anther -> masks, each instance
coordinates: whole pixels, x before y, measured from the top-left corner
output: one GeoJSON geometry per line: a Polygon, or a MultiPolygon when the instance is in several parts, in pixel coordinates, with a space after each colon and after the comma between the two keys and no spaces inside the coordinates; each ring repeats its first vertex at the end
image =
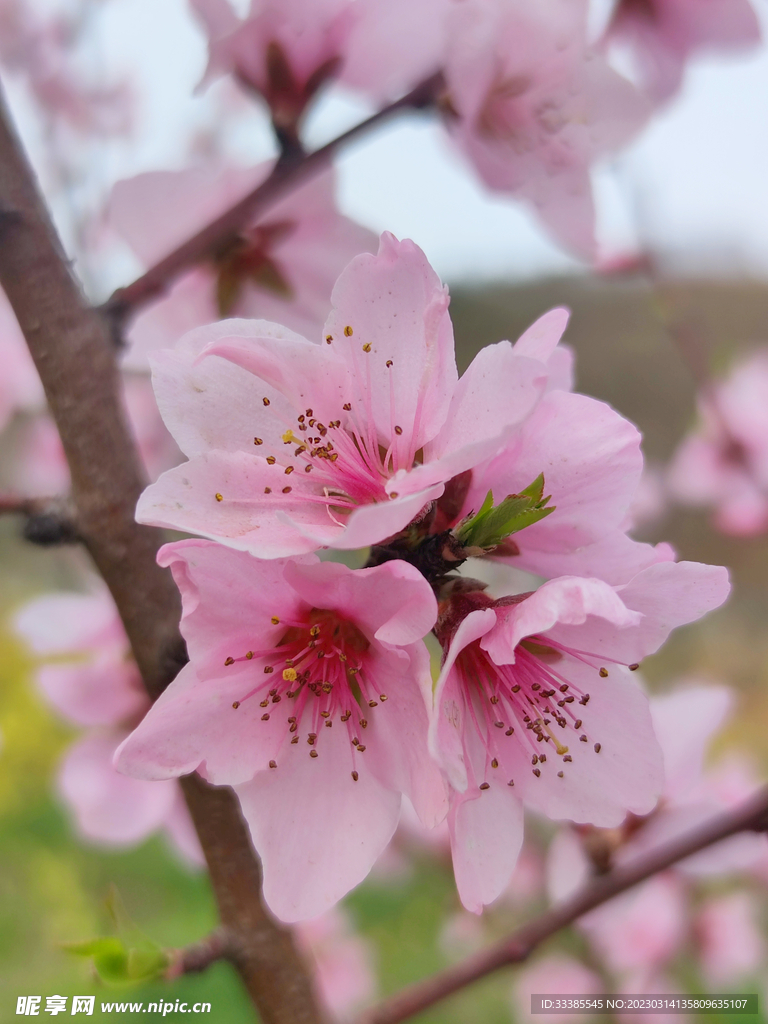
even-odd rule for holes
{"type": "Polygon", "coordinates": [[[245,656],[247,660],[252,660],[253,656],[253,651],[248,651],[245,656]]]}
{"type": "Polygon", "coordinates": [[[299,742],[299,738],[296,734],[291,740],[291,744],[296,744],[299,742]]]}
{"type": "Polygon", "coordinates": [[[537,764],[539,760],[538,755],[534,754],[532,757],[532,765],[536,765],[537,764]]]}
{"type": "Polygon", "coordinates": [[[333,339],[332,335],[326,335],[325,339],[327,344],[331,344],[333,340],[333,339]]]}
{"type": "Polygon", "coordinates": [[[269,760],[269,769],[273,769],[277,767],[277,762],[273,760],[269,760]]]}
{"type": "Polygon", "coordinates": [[[498,760],[495,757],[491,762],[491,767],[495,769],[498,768],[499,764],[498,760]]]}
{"type": "Polygon", "coordinates": [[[320,716],[326,719],[330,717],[330,712],[326,711],[320,712],[320,716]]]}
{"type": "Polygon", "coordinates": [[[267,463],[273,466],[276,462],[276,457],[275,457],[271,455],[266,458],[267,463]]]}
{"type": "Polygon", "coordinates": [[[263,397],[262,402],[263,400],[263,405],[266,407],[270,405],[270,401],[268,397],[263,397]]]}
{"type": "Polygon", "coordinates": [[[514,787],[514,780],[509,780],[507,784],[510,787],[514,787]]]}
{"type": "Polygon", "coordinates": [[[254,445],[259,446],[263,444],[263,439],[262,439],[258,437],[254,437],[254,445]]]}
{"type": "Polygon", "coordinates": [[[572,756],[569,754],[565,754],[567,755],[563,756],[563,761],[566,762],[572,762],[573,760],[572,756]]]}
{"type": "Polygon", "coordinates": [[[310,751],[310,757],[315,758],[319,757],[318,756],[318,752],[314,749],[310,751]]]}
{"type": "Polygon", "coordinates": [[[284,680],[288,682],[292,682],[296,681],[298,674],[294,668],[287,668],[283,670],[282,676],[284,680]]]}
{"type": "Polygon", "coordinates": [[[599,753],[601,749],[601,742],[600,744],[599,742],[594,744],[594,752],[599,753]]]}
{"type": "Polygon", "coordinates": [[[385,702],[388,698],[387,695],[383,694],[381,694],[380,693],[379,698],[381,702],[385,702]]]}
{"type": "Polygon", "coordinates": [[[289,728],[289,732],[291,733],[295,733],[296,732],[298,728],[298,724],[294,721],[295,722],[292,722],[289,728]]]}
{"type": "Polygon", "coordinates": [[[344,329],[344,335],[348,337],[352,336],[353,334],[353,328],[350,326],[345,326],[344,329]]]}
{"type": "Polygon", "coordinates": [[[234,663],[234,658],[232,657],[227,657],[224,663],[226,667],[234,663]]]}
{"type": "Polygon", "coordinates": [[[588,742],[588,738],[587,738],[586,734],[582,734],[579,738],[581,742],[588,742]]]}
{"type": "Polygon", "coordinates": [[[372,343],[368,342],[363,344],[362,348],[364,352],[369,353],[371,350],[371,344],[372,343]]]}
{"type": "Polygon", "coordinates": [[[494,726],[498,728],[504,728],[504,724],[506,724],[502,721],[494,721],[494,726]]]}
{"type": "Polygon", "coordinates": [[[491,695],[490,700],[491,704],[497,704],[500,698],[496,695],[491,695]]]}
{"type": "Polygon", "coordinates": [[[291,492],[292,488],[289,486],[282,488],[282,493],[286,494],[291,492]]]}
{"type": "Polygon", "coordinates": [[[307,742],[310,746],[314,745],[317,738],[317,733],[309,733],[307,738],[307,742]]]}
{"type": "Polygon", "coordinates": [[[394,430],[396,435],[402,435],[403,432],[403,428],[401,426],[395,425],[394,430]]]}
{"type": "Polygon", "coordinates": [[[269,713],[266,713],[261,716],[261,720],[263,721],[267,721],[271,718],[270,717],[269,713]]]}
{"type": "Polygon", "coordinates": [[[269,487],[265,487],[264,492],[266,494],[267,494],[271,493],[272,489],[269,487]]]}
{"type": "Polygon", "coordinates": [[[378,702],[373,700],[369,700],[367,705],[371,708],[378,706],[378,702]]]}
{"type": "Polygon", "coordinates": [[[352,405],[351,407],[351,403],[345,403],[343,406],[344,411],[351,411],[352,405]]]}
{"type": "Polygon", "coordinates": [[[487,790],[490,788],[490,784],[486,782],[480,784],[479,789],[483,791],[487,790]]]}
{"type": "Polygon", "coordinates": [[[351,773],[351,778],[352,776],[353,781],[357,782],[359,778],[359,773],[355,770],[354,769],[351,773]]]}
{"type": "Polygon", "coordinates": [[[569,684],[562,684],[559,688],[561,693],[562,692],[566,692],[569,688],[569,684]]]}
{"type": "Polygon", "coordinates": [[[589,701],[590,697],[590,695],[588,694],[584,694],[580,700],[579,703],[581,705],[586,706],[589,701]]]}
{"type": "Polygon", "coordinates": [[[628,667],[630,671],[634,671],[638,670],[640,666],[639,663],[634,663],[628,666],[628,667]]]}
{"type": "Polygon", "coordinates": [[[539,759],[541,763],[545,763],[547,759],[546,754],[541,754],[539,758],[539,759]]]}
{"type": "Polygon", "coordinates": [[[609,674],[607,669],[603,667],[602,666],[599,670],[599,674],[601,678],[607,678],[609,674]]]}
{"type": "Polygon", "coordinates": [[[557,772],[557,776],[558,778],[562,778],[564,777],[564,773],[562,770],[557,772]]]}
{"type": "Polygon", "coordinates": [[[216,501],[219,502],[223,501],[223,496],[222,494],[217,492],[215,496],[216,501]]]}
{"type": "Polygon", "coordinates": [[[509,736],[513,735],[514,732],[514,728],[510,727],[509,729],[505,731],[505,736],[509,736]]]}
{"type": "Polygon", "coordinates": [[[357,749],[358,753],[362,753],[366,750],[366,746],[362,744],[357,744],[357,749]]]}
{"type": "Polygon", "coordinates": [[[290,465],[285,468],[284,472],[286,475],[290,475],[294,470],[294,466],[290,465]]]}
{"type": "Polygon", "coordinates": [[[264,674],[269,674],[273,672],[274,670],[273,666],[265,666],[263,672],[264,670],[264,674]]]}
{"type": "Polygon", "coordinates": [[[334,720],[330,719],[324,722],[325,726],[325,727],[329,727],[329,728],[333,726],[333,721],[334,720]]]}
{"type": "Polygon", "coordinates": [[[390,359],[386,361],[386,366],[387,368],[391,368],[393,365],[393,360],[390,359]]]}
{"type": "Polygon", "coordinates": [[[240,704],[240,702],[238,701],[234,701],[232,705],[233,709],[237,710],[239,708],[240,704]]]}
{"type": "Polygon", "coordinates": [[[305,472],[307,473],[311,472],[311,471],[313,467],[309,464],[305,466],[305,472]]]}
{"type": "Polygon", "coordinates": [[[272,697],[272,703],[278,703],[281,701],[281,697],[278,693],[272,697]]]}
{"type": "Polygon", "coordinates": [[[263,699],[259,704],[260,707],[265,708],[269,705],[269,700],[267,699],[263,699]]]}
{"type": "Polygon", "coordinates": [[[359,725],[364,729],[367,728],[368,722],[366,719],[360,719],[359,725]]]}
{"type": "Polygon", "coordinates": [[[537,768],[533,768],[533,773],[537,778],[541,776],[541,770],[537,768]]]}
{"type": "Polygon", "coordinates": [[[574,728],[576,729],[580,729],[583,723],[584,722],[580,719],[576,719],[574,723],[574,728]]]}

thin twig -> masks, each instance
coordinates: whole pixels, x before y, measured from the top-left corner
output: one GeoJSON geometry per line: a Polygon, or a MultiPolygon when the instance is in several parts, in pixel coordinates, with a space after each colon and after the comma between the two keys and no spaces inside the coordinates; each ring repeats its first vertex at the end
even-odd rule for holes
{"type": "Polygon", "coordinates": [[[24,517],[23,535],[24,539],[44,547],[66,544],[80,543],[82,538],[76,522],[76,513],[72,501],[67,497],[48,497],[42,498],[22,497],[11,494],[0,494],[0,515],[19,515],[24,517]]]}
{"type": "Polygon", "coordinates": [[[653,851],[631,863],[616,868],[611,872],[594,880],[571,898],[555,906],[508,937],[457,965],[404,989],[377,1007],[363,1014],[357,1024],[397,1024],[425,1010],[443,999],[500,968],[524,961],[542,943],[586,913],[652,876],[729,837],[744,831],[764,831],[768,826],[768,789],[764,789],[736,809],[719,815],[683,836],[653,851]]]}
{"type": "MultiPolygon", "coordinates": [[[[135,523],[134,509],[144,484],[140,460],[121,407],[114,350],[107,318],[89,307],[73,275],[0,95],[0,262],[0,283],[12,306],[39,373],[69,463],[76,520],[84,542],[115,601],[148,692],[156,697],[174,676],[184,658],[179,628],[179,595],[167,571],[159,568],[155,560],[161,532],[135,523]]],[[[264,1024],[320,1024],[322,1019],[308,973],[287,929],[278,926],[261,902],[261,872],[234,794],[228,788],[214,788],[191,776],[182,783],[208,865],[222,923],[237,940],[236,968],[264,1024]]]]}
{"type": "Polygon", "coordinates": [[[227,211],[149,269],[131,284],[116,290],[101,308],[120,324],[146,303],[165,291],[180,274],[217,251],[235,236],[246,222],[254,219],[284,195],[327,167],[336,152],[361,135],[402,111],[426,108],[433,103],[442,83],[442,76],[439,72],[419,84],[409,93],[311,153],[305,153],[300,149],[290,150],[276,162],[269,176],[251,192],[227,211]]]}
{"type": "Polygon", "coordinates": [[[165,977],[170,981],[184,974],[193,973],[200,973],[219,960],[232,958],[235,947],[235,943],[231,932],[224,928],[217,928],[203,939],[180,949],[171,951],[171,965],[166,972],[165,977]]]}

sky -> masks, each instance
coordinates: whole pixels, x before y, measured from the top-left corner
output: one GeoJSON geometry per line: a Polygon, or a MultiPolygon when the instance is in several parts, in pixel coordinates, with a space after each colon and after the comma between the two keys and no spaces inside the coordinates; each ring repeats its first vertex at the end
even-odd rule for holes
{"type": "MultiPolygon", "coordinates": [[[[683,271],[768,276],[768,46],[747,55],[727,59],[703,58],[690,67],[682,94],[656,116],[634,145],[595,171],[600,241],[607,256],[643,244],[683,271]]],[[[419,242],[440,274],[449,280],[522,279],[585,269],[550,241],[529,213],[513,200],[492,195],[478,182],[435,119],[413,114],[354,144],[337,161],[341,210],[377,231],[388,230],[419,242]]],[[[93,74],[126,72],[135,84],[140,132],[132,140],[107,143],[100,155],[102,184],[145,170],[184,167],[188,131],[215,112],[216,87],[201,95],[193,95],[206,65],[206,41],[187,11],[186,0],[107,0],[96,19],[88,59],[93,74]]],[[[336,92],[325,98],[308,123],[308,142],[319,144],[371,112],[357,97],[336,92]]],[[[247,163],[265,159],[275,152],[258,103],[238,119],[238,129],[228,141],[229,150],[247,163]]],[[[768,0],[755,2],[768,35],[768,0]]],[[[128,257],[116,272],[129,271],[128,257]]]]}

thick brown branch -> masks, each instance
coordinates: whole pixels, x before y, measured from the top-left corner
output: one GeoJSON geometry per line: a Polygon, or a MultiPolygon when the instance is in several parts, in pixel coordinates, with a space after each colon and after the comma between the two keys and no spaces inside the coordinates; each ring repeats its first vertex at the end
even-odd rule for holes
{"type": "Polygon", "coordinates": [[[421,1012],[443,999],[500,968],[524,961],[542,943],[589,911],[654,875],[698,852],[742,831],[762,831],[768,828],[768,788],[759,793],[735,810],[725,813],[630,864],[616,868],[610,874],[597,878],[575,895],[524,926],[507,938],[451,968],[401,991],[381,1005],[365,1013],[358,1024],[397,1024],[421,1012]]]}
{"type": "Polygon", "coordinates": [[[120,322],[145,303],[162,293],[181,273],[220,249],[233,238],[247,221],[252,220],[301,183],[326,168],[337,151],[353,140],[401,111],[423,108],[433,103],[442,82],[442,75],[438,73],[423,82],[402,98],[387,106],[314,152],[306,154],[300,149],[293,149],[277,162],[267,179],[222,215],[157,263],[131,284],[115,291],[102,308],[120,322]]]}
{"type": "MultiPolygon", "coordinates": [[[[156,697],[168,683],[185,658],[178,628],[180,600],[169,575],[154,561],[161,534],[134,521],[134,506],[145,482],[121,405],[113,349],[107,319],[87,305],[66,259],[0,96],[0,282],[12,305],[40,375],[69,462],[78,530],[115,600],[148,691],[156,697]]],[[[319,1024],[321,1016],[313,999],[309,978],[287,932],[275,925],[260,901],[260,869],[231,790],[216,790],[189,778],[183,784],[208,863],[223,925],[233,934],[238,950],[236,966],[265,1024],[319,1024]]]]}

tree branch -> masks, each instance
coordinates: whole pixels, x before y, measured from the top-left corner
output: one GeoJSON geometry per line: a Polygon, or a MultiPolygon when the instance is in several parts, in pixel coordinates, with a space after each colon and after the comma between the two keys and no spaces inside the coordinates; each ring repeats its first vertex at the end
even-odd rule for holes
{"type": "Polygon", "coordinates": [[[10,494],[0,494],[0,515],[21,515],[25,517],[22,533],[24,539],[44,547],[65,544],[79,544],[82,540],[75,518],[75,510],[69,497],[25,498],[10,494]]]}
{"type": "Polygon", "coordinates": [[[472,983],[503,967],[522,962],[541,944],[588,912],[643,881],[696,853],[742,831],[764,831],[768,826],[768,789],[764,789],[736,809],[717,816],[685,835],[653,851],[635,862],[618,867],[608,874],[597,878],[569,899],[555,906],[508,937],[451,968],[401,991],[379,1006],[363,1014],[357,1024],[399,1024],[472,983]]]}
{"type": "MultiPolygon", "coordinates": [[[[157,697],[184,661],[184,648],[178,629],[181,602],[168,572],[157,567],[155,557],[161,538],[159,531],[136,524],[133,511],[145,481],[121,405],[113,347],[107,318],[87,305],[64,254],[0,95],[0,283],[8,296],[38,370],[69,462],[78,530],[114,598],[148,692],[157,697]]],[[[264,1024],[318,1024],[321,1020],[307,973],[287,931],[277,926],[261,904],[259,866],[232,791],[215,789],[192,777],[182,783],[206,856],[223,926],[232,933],[238,949],[235,964],[264,1024]]]]}
{"type": "Polygon", "coordinates": [[[102,308],[119,325],[144,304],[164,292],[181,273],[218,250],[233,238],[247,220],[255,218],[290,191],[327,167],[336,152],[354,139],[404,110],[422,109],[432,104],[443,80],[440,72],[423,81],[401,99],[390,104],[317,150],[306,154],[300,149],[289,149],[275,164],[269,176],[250,193],[218,218],[157,263],[131,284],[116,290],[102,308]]]}
{"type": "Polygon", "coordinates": [[[218,960],[232,958],[234,947],[231,934],[227,929],[217,928],[202,940],[180,949],[169,951],[172,957],[172,962],[165,974],[165,979],[170,981],[184,974],[202,972],[218,960]]]}

